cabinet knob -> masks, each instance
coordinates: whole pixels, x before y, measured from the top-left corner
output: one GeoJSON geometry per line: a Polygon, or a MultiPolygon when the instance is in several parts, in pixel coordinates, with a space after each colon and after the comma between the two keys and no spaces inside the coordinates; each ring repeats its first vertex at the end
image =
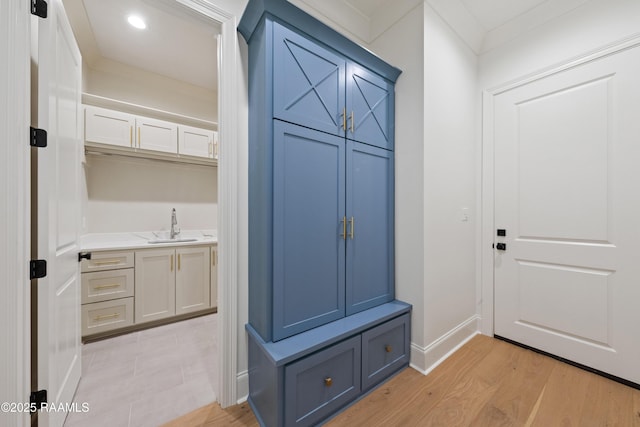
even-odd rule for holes
{"type": "Polygon", "coordinates": [[[324,379],[324,383],[326,387],[328,387],[332,386],[332,378],[330,377],[328,377],[324,379]]]}
{"type": "Polygon", "coordinates": [[[385,346],[385,350],[387,353],[391,353],[392,351],[392,347],[391,345],[387,345],[385,346]]]}

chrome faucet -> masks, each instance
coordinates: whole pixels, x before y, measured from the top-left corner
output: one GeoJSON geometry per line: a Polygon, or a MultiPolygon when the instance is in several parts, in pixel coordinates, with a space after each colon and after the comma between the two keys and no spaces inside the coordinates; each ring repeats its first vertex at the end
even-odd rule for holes
{"type": "Polygon", "coordinates": [[[174,208],[172,209],[171,220],[170,239],[175,239],[177,235],[181,234],[180,233],[180,229],[176,228],[177,224],[176,210],[174,208]]]}

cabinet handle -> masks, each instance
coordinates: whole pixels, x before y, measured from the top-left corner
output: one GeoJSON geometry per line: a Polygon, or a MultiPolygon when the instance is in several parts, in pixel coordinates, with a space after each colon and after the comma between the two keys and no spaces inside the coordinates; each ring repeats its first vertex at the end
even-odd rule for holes
{"type": "Polygon", "coordinates": [[[142,128],[138,127],[137,132],[138,133],[137,138],[137,143],[139,149],[141,145],[141,129],[142,128]]]}
{"type": "Polygon", "coordinates": [[[324,383],[326,387],[331,387],[332,385],[332,378],[330,377],[328,377],[324,379],[324,383]]]}
{"type": "Polygon", "coordinates": [[[214,157],[217,158],[218,154],[218,146],[219,142],[215,142],[213,143],[214,151],[214,157]]]}
{"type": "Polygon", "coordinates": [[[212,266],[216,266],[217,262],[217,251],[213,251],[212,254],[212,266]]]}
{"type": "Polygon", "coordinates": [[[130,146],[133,147],[133,128],[134,127],[130,126],[130,146]]]}
{"type": "Polygon", "coordinates": [[[209,142],[208,147],[208,154],[211,155],[213,154],[213,143],[211,142],[209,142]]]}
{"type": "Polygon", "coordinates": [[[387,353],[391,353],[392,351],[392,347],[391,345],[387,345],[385,346],[385,350],[387,353]]]}
{"type": "Polygon", "coordinates": [[[94,289],[97,290],[110,289],[120,287],[120,284],[117,283],[111,284],[95,286],[94,289]]]}
{"type": "Polygon", "coordinates": [[[115,318],[117,318],[121,315],[118,313],[114,313],[112,314],[106,315],[102,315],[95,317],[94,316],[94,321],[98,322],[102,320],[110,319],[115,318]]]}
{"type": "Polygon", "coordinates": [[[178,270],[182,269],[181,268],[181,254],[178,254],[178,270]]]}
{"type": "Polygon", "coordinates": [[[350,127],[351,133],[354,133],[355,126],[354,113],[355,112],[351,111],[350,118],[351,122],[350,127]]]}
{"type": "Polygon", "coordinates": [[[346,122],[347,118],[346,107],[343,108],[342,117],[342,128],[345,132],[347,129],[347,124],[346,122]]]}
{"type": "Polygon", "coordinates": [[[341,234],[339,235],[344,239],[342,240],[346,240],[347,236],[347,219],[345,215],[341,221],[343,225],[343,229],[341,234]]]}
{"type": "Polygon", "coordinates": [[[92,263],[98,266],[107,265],[112,265],[119,264],[120,262],[120,260],[106,260],[102,261],[95,261],[92,263]]]}
{"type": "Polygon", "coordinates": [[[170,271],[173,272],[174,268],[174,255],[171,255],[170,267],[170,271]]]}
{"type": "Polygon", "coordinates": [[[350,219],[350,239],[353,240],[354,238],[354,236],[355,220],[353,216],[350,219]]]}

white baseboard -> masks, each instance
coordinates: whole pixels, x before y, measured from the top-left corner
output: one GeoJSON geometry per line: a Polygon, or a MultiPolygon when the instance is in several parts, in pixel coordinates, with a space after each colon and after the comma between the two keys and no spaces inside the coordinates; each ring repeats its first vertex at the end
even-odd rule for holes
{"type": "Polygon", "coordinates": [[[249,388],[249,379],[248,372],[246,369],[245,371],[239,372],[236,377],[237,387],[237,394],[238,398],[236,403],[239,404],[243,403],[248,400],[249,388]]]}
{"type": "Polygon", "coordinates": [[[474,315],[439,338],[426,347],[422,347],[412,343],[411,348],[410,366],[413,368],[426,375],[472,338],[479,333],[479,328],[480,316],[474,315]]]}

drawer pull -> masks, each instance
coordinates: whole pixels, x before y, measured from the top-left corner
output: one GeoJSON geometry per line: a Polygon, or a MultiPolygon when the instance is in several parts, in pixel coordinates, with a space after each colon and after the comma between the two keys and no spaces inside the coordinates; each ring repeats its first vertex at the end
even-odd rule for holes
{"type": "Polygon", "coordinates": [[[332,378],[330,377],[328,377],[324,379],[324,383],[326,387],[331,387],[332,385],[332,378]]]}
{"type": "Polygon", "coordinates": [[[391,353],[392,351],[392,347],[391,345],[387,345],[385,346],[385,350],[387,353],[391,353]]]}
{"type": "Polygon", "coordinates": [[[117,318],[121,315],[118,313],[112,313],[114,314],[105,315],[101,315],[94,318],[94,321],[98,322],[103,320],[117,318]]]}
{"type": "Polygon", "coordinates": [[[97,261],[97,260],[93,262],[95,265],[110,265],[119,264],[120,262],[120,260],[111,260],[97,261]]]}
{"type": "Polygon", "coordinates": [[[95,286],[94,289],[97,290],[110,289],[120,287],[120,284],[116,283],[112,284],[110,284],[95,286]]]}

